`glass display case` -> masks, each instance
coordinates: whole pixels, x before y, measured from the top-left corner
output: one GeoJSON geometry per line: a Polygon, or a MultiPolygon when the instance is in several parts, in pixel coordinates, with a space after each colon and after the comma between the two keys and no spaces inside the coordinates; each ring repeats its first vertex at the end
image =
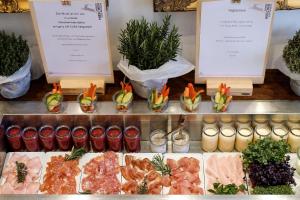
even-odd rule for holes
{"type": "MultiPolygon", "coordinates": [[[[22,152],[24,155],[39,152],[42,162],[40,178],[38,184],[43,184],[45,169],[49,161],[49,155],[55,156],[69,154],[73,142],[80,146],[82,144],[89,153],[84,156],[100,156],[105,152],[112,150],[116,151],[119,158],[119,165],[121,166],[120,191],[114,194],[114,196],[101,194],[91,196],[88,191],[84,191],[82,185],[77,185],[74,194],[69,196],[59,195],[51,195],[39,191],[35,194],[27,195],[0,195],[0,199],[64,199],[68,198],[77,199],[117,199],[121,198],[150,199],[174,199],[178,198],[193,199],[225,199],[222,197],[213,195],[208,191],[211,186],[210,177],[210,167],[214,167],[211,159],[217,157],[224,167],[240,158],[242,154],[237,150],[244,150],[252,140],[257,130],[255,126],[255,120],[262,114],[267,117],[266,127],[271,130],[270,137],[274,134],[279,137],[278,125],[272,125],[272,121],[280,115],[281,122],[280,126],[289,135],[284,138],[291,147],[289,164],[296,169],[297,157],[296,151],[300,144],[300,104],[296,101],[233,101],[228,113],[214,113],[211,102],[202,102],[198,111],[194,113],[188,113],[181,109],[179,101],[170,101],[167,109],[162,113],[153,112],[148,109],[147,102],[133,102],[132,108],[126,113],[116,111],[113,102],[97,102],[96,112],[89,114],[82,112],[77,102],[63,102],[64,109],[63,113],[55,114],[49,114],[42,102],[4,102],[0,105],[1,117],[0,143],[1,151],[0,164],[3,177],[7,172],[6,168],[8,159],[12,159],[13,155],[12,151],[22,152]],[[124,189],[127,179],[122,170],[126,170],[128,155],[133,155],[132,159],[154,159],[154,155],[162,155],[163,159],[180,162],[181,158],[198,158],[199,166],[198,170],[199,174],[198,191],[192,195],[182,192],[180,196],[173,196],[174,188],[168,190],[162,185],[158,195],[153,196],[136,194],[130,195],[128,191],[124,189]],[[63,127],[67,129],[58,136],[58,129],[63,127]],[[207,125],[207,119],[213,119],[214,125],[207,125]],[[230,123],[224,125],[224,120],[230,117],[230,123]],[[28,133],[28,138],[24,138],[24,130],[28,133]],[[63,150],[68,152],[61,152],[61,145],[66,146],[63,150]],[[241,125],[241,121],[245,121],[247,125],[241,125]],[[37,133],[40,139],[36,140],[37,133]],[[173,152],[186,152],[177,154],[173,152]],[[58,142],[54,141],[55,136],[58,142]],[[11,133],[11,138],[7,137],[11,133]]],[[[291,196],[265,196],[251,194],[251,184],[247,173],[240,171],[239,175],[247,189],[239,195],[230,195],[225,198],[254,199],[298,199],[300,194],[300,178],[295,170],[294,174],[295,184],[292,188],[296,195],[291,196]]],[[[89,162],[83,157],[79,162],[81,177],[76,181],[82,183],[84,172],[84,168],[89,162]]],[[[171,168],[170,178],[176,172],[171,168]]],[[[242,162],[239,169],[242,170],[242,162]]]]}

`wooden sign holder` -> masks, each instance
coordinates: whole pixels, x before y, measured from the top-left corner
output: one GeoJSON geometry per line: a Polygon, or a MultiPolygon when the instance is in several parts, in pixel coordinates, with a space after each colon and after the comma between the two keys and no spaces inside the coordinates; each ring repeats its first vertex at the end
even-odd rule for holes
{"type": "MultiPolygon", "coordinates": [[[[61,86],[63,94],[68,95],[78,95],[78,94],[83,92],[83,90],[89,88],[91,83],[95,84],[97,87],[96,93],[100,94],[104,94],[105,92],[105,83],[114,83],[114,79],[112,66],[111,51],[109,41],[109,35],[107,31],[108,46],[109,58],[110,71],[112,75],[108,77],[100,77],[96,76],[86,77],[79,77],[65,76],[57,77],[49,76],[48,71],[48,66],[46,65],[46,61],[45,56],[42,50],[40,50],[41,55],[45,70],[45,72],[48,83],[55,83],[59,82],[61,86]]],[[[40,49],[42,48],[42,44],[38,27],[37,23],[33,16],[35,16],[35,12],[32,8],[32,2],[30,2],[30,9],[32,13],[32,16],[34,28],[37,36],[37,39],[40,49]]],[[[71,1],[73,0],[60,0],[62,5],[65,6],[71,6],[72,2],[71,1]]],[[[105,0],[105,7],[107,10],[107,0],[105,0]]],[[[106,30],[108,30],[108,24],[106,19],[106,30]]],[[[108,13],[104,12],[106,18],[107,20],[107,14],[108,13]]],[[[48,0],[46,1],[50,1],[52,0],[48,0]]]]}
{"type": "MultiPolygon", "coordinates": [[[[206,87],[207,95],[212,96],[215,94],[218,88],[221,83],[226,83],[227,86],[231,87],[231,94],[234,96],[252,96],[253,90],[253,84],[264,84],[265,71],[267,62],[269,56],[268,51],[270,44],[272,26],[272,22],[270,28],[268,40],[267,51],[265,54],[264,67],[263,73],[261,76],[245,77],[204,77],[206,76],[199,77],[200,65],[199,67],[200,44],[200,38],[201,14],[202,1],[203,2],[217,1],[215,0],[202,0],[198,2],[197,12],[196,29],[196,59],[195,78],[195,82],[203,84],[206,83],[206,87]]],[[[238,4],[236,3],[240,3],[244,0],[231,0],[231,3],[238,4]]],[[[271,21],[273,21],[273,14],[271,21]]]]}

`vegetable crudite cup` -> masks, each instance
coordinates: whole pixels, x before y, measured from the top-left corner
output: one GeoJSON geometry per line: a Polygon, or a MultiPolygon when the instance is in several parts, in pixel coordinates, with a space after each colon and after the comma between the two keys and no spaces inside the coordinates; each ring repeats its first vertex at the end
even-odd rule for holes
{"type": "Polygon", "coordinates": [[[216,92],[215,96],[212,96],[211,99],[213,103],[213,107],[216,112],[226,112],[230,103],[232,100],[232,96],[230,94],[230,87],[227,87],[226,84],[222,83],[221,83],[219,87],[217,92],[216,92]]]}
{"type": "Polygon", "coordinates": [[[21,151],[23,148],[23,144],[21,136],[22,129],[21,128],[19,125],[11,125],[13,126],[9,126],[6,131],[6,136],[8,140],[11,150],[16,151],[21,151]]]}
{"type": "Polygon", "coordinates": [[[22,138],[24,142],[26,149],[31,152],[35,152],[39,151],[39,143],[38,132],[36,128],[34,127],[27,127],[23,129],[22,134],[22,138]]]}
{"type": "Polygon", "coordinates": [[[95,111],[96,105],[97,96],[96,95],[96,84],[95,86],[92,82],[90,85],[90,88],[86,91],[85,91],[78,96],[78,101],[80,105],[81,110],[86,113],[93,113],[95,111]]]}
{"type": "Polygon", "coordinates": [[[63,97],[61,88],[60,84],[55,83],[54,82],[52,91],[45,94],[43,101],[45,104],[48,111],[48,112],[53,113],[60,113],[62,111],[62,107],[63,97]]]}
{"type": "Polygon", "coordinates": [[[113,96],[113,101],[115,104],[117,111],[124,112],[126,112],[130,107],[132,103],[133,99],[132,87],[130,83],[120,82],[122,89],[116,92],[113,96]]]}
{"type": "Polygon", "coordinates": [[[151,111],[158,112],[162,112],[167,109],[169,100],[169,96],[170,88],[167,87],[167,85],[164,85],[161,91],[158,91],[158,89],[152,89],[150,93],[149,92],[148,102],[148,106],[151,111]]]}
{"type": "Polygon", "coordinates": [[[196,91],[193,84],[192,83],[188,83],[187,88],[186,86],[184,92],[180,97],[180,101],[182,109],[188,112],[193,112],[197,110],[198,110],[201,100],[201,93],[205,92],[203,91],[205,90],[199,89],[200,90],[196,91]]]}

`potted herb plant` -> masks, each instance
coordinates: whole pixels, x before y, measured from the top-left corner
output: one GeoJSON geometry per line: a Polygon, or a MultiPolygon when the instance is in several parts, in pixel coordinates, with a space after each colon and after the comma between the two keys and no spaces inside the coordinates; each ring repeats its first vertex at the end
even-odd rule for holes
{"type": "Polygon", "coordinates": [[[118,65],[119,68],[130,80],[135,92],[142,97],[147,98],[149,91],[154,88],[161,90],[169,78],[177,77],[189,72],[194,69],[193,65],[178,55],[180,51],[180,35],[178,32],[178,28],[174,26],[171,28],[170,24],[171,16],[167,15],[160,26],[157,22],[148,22],[143,18],[139,20],[132,20],[127,23],[126,28],[122,30],[119,38],[120,42],[118,49],[123,57],[118,65]]]}
{"type": "Polygon", "coordinates": [[[30,86],[31,75],[30,72],[31,64],[32,62],[28,45],[26,40],[25,40],[20,36],[17,37],[14,33],[10,35],[1,30],[0,35],[0,81],[1,89],[0,94],[6,98],[16,98],[25,94],[28,90],[30,86]]]}
{"type": "Polygon", "coordinates": [[[299,96],[300,96],[300,30],[298,31],[297,31],[294,37],[288,41],[288,43],[285,47],[283,51],[283,57],[285,62],[287,66],[287,71],[285,74],[289,76],[291,80],[290,81],[290,85],[292,90],[299,96]]]}

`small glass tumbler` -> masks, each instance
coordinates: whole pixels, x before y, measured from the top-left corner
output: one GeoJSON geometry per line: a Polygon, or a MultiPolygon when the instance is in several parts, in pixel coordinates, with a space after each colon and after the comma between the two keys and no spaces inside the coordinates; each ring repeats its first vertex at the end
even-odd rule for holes
{"type": "Polygon", "coordinates": [[[21,151],[23,148],[23,144],[21,134],[22,130],[20,126],[16,125],[11,125],[13,126],[8,127],[6,131],[6,136],[8,140],[10,147],[12,151],[21,151]]]}
{"type": "Polygon", "coordinates": [[[62,126],[57,127],[55,132],[55,136],[58,144],[59,149],[63,151],[67,151],[71,149],[72,144],[71,137],[71,131],[69,127],[64,125],[60,125],[62,126]]]}
{"type": "Polygon", "coordinates": [[[114,126],[110,126],[106,131],[106,133],[108,144],[108,149],[112,151],[118,152],[122,151],[123,142],[122,141],[122,130],[119,126],[113,125],[114,126]]]}
{"type": "Polygon", "coordinates": [[[45,151],[51,151],[55,150],[56,147],[55,142],[55,131],[53,126],[49,125],[43,125],[39,130],[39,137],[42,145],[45,151]]]}
{"type": "Polygon", "coordinates": [[[39,151],[39,145],[38,132],[36,128],[34,127],[26,127],[25,129],[24,127],[22,134],[22,138],[24,142],[26,149],[31,152],[35,152],[39,151]]]}
{"type": "Polygon", "coordinates": [[[90,129],[90,137],[92,148],[94,152],[100,152],[105,151],[106,147],[105,149],[106,139],[105,130],[102,126],[98,125],[94,126],[90,129]]]}

